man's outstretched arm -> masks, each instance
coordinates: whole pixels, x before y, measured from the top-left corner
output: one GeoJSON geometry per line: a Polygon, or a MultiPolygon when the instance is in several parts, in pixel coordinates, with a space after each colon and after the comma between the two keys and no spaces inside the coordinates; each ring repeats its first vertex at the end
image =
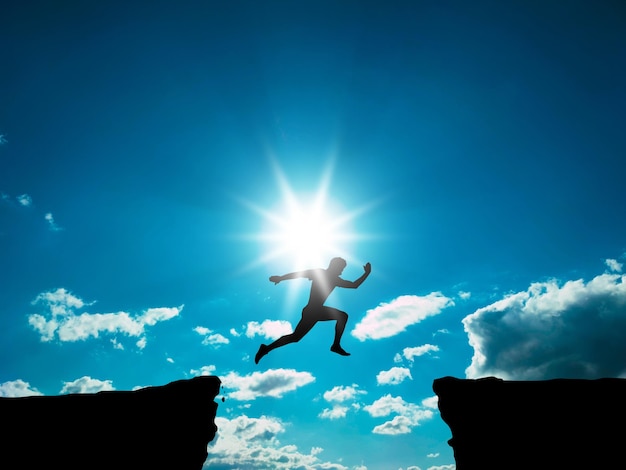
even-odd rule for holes
{"type": "Polygon", "coordinates": [[[354,281],[350,281],[344,280],[338,285],[339,287],[350,288],[358,288],[365,280],[371,272],[371,265],[369,262],[364,265],[364,272],[359,278],[354,281]]]}
{"type": "Polygon", "coordinates": [[[270,282],[277,284],[282,281],[287,280],[299,278],[307,278],[311,279],[312,275],[312,270],[304,270],[306,271],[301,271],[289,273],[281,276],[274,275],[269,278],[270,282]]]}

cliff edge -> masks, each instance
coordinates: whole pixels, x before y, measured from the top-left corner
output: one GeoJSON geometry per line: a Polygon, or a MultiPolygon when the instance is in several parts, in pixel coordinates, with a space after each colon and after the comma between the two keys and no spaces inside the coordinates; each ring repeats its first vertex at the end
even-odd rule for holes
{"type": "Polygon", "coordinates": [[[626,379],[608,379],[588,380],[560,379],[541,381],[506,381],[495,378],[470,380],[445,377],[434,380],[433,389],[438,396],[441,418],[450,428],[452,437],[448,442],[454,451],[457,470],[622,468],[623,464],[623,451],[626,417],[626,379]]]}
{"type": "Polygon", "coordinates": [[[214,423],[217,407],[214,399],[219,392],[221,383],[218,377],[203,376],[187,380],[176,381],[163,386],[148,387],[134,391],[105,391],[92,394],[74,394],[55,396],[38,396],[18,398],[0,398],[0,414],[5,432],[0,440],[2,460],[15,468],[61,468],[65,470],[155,469],[200,470],[207,457],[207,445],[214,437],[217,429],[214,423]]]}

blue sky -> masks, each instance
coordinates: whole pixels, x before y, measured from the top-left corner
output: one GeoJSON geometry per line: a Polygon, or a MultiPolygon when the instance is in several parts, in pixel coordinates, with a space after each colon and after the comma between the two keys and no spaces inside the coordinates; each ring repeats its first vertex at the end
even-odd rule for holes
{"type": "Polygon", "coordinates": [[[0,396],[127,390],[209,373],[223,378],[225,403],[219,405],[218,436],[209,448],[209,468],[294,468],[451,470],[454,466],[449,430],[439,417],[431,381],[446,375],[471,378],[492,375],[509,379],[624,377],[626,222],[624,207],[626,76],[626,10],[621,2],[381,2],[341,1],[28,2],[8,2],[0,15],[3,72],[0,85],[0,396]],[[307,279],[271,284],[268,276],[310,267],[323,267],[336,254],[349,261],[343,277],[355,280],[370,261],[373,273],[358,290],[336,289],[327,302],[351,315],[342,343],[350,358],[330,353],[334,325],[321,322],[301,342],[274,351],[255,366],[257,346],[292,330],[307,299],[307,279]],[[307,216],[324,229],[306,248],[292,240],[307,216]]]}

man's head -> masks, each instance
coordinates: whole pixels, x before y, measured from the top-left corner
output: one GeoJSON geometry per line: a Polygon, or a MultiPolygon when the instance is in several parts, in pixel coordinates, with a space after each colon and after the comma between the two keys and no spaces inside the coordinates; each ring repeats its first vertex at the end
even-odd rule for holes
{"type": "Polygon", "coordinates": [[[339,257],[334,257],[336,258],[332,258],[329,264],[328,271],[330,271],[338,275],[342,273],[345,268],[347,264],[345,260],[344,259],[339,257]]]}

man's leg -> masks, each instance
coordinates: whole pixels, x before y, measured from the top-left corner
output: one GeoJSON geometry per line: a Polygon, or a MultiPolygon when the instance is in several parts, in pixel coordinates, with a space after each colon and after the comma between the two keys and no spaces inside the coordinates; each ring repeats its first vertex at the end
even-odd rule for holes
{"type": "Polygon", "coordinates": [[[279,347],[281,347],[294,342],[297,342],[305,336],[308,332],[313,327],[317,320],[305,317],[304,313],[293,333],[282,336],[272,343],[268,345],[262,344],[261,345],[255,357],[255,363],[258,363],[260,359],[271,351],[279,347]]]}
{"type": "Polygon", "coordinates": [[[319,320],[336,320],[334,341],[331,347],[331,351],[341,355],[347,356],[351,354],[343,349],[340,344],[341,338],[345,329],[348,318],[347,313],[331,307],[323,307],[323,317],[319,320]]]}

